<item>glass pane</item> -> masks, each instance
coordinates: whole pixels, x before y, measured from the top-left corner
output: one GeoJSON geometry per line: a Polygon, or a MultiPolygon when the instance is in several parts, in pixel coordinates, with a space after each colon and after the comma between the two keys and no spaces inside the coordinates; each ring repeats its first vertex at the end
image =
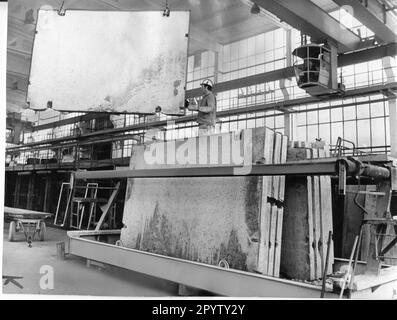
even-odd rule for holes
{"type": "Polygon", "coordinates": [[[318,138],[318,125],[311,125],[307,127],[308,131],[307,141],[315,141],[316,138],[318,138]]]}
{"type": "Polygon", "coordinates": [[[274,124],[274,117],[267,117],[266,119],[265,117],[266,126],[270,128],[274,129],[275,125],[274,124]]]}
{"type": "Polygon", "coordinates": [[[332,129],[331,136],[331,144],[336,144],[337,138],[339,137],[343,137],[343,129],[342,122],[338,122],[340,123],[332,123],[331,128],[332,129]]]}
{"type": "Polygon", "coordinates": [[[342,108],[334,108],[336,109],[331,109],[331,121],[334,122],[338,121],[342,121],[343,117],[342,116],[342,108]]]}
{"type": "Polygon", "coordinates": [[[308,124],[314,124],[318,123],[318,112],[316,111],[312,111],[307,113],[307,118],[308,124]]]}
{"type": "Polygon", "coordinates": [[[366,73],[360,73],[362,74],[357,74],[356,76],[355,83],[356,81],[356,86],[360,86],[367,85],[368,83],[368,74],[366,73]]]}
{"type": "MultiPolygon", "coordinates": [[[[370,125],[370,121],[368,120],[359,120],[361,121],[357,121],[358,137],[358,146],[361,147],[368,147],[371,145],[370,138],[370,132],[371,134],[370,125]]],[[[378,130],[376,127],[375,131],[378,130]]]]}
{"type": "Polygon", "coordinates": [[[284,35],[285,33],[283,29],[280,28],[274,31],[274,46],[275,48],[279,48],[284,46],[284,35]]]}
{"type": "Polygon", "coordinates": [[[262,118],[254,120],[256,121],[256,127],[263,127],[264,125],[264,118],[262,118]]]}
{"type": "Polygon", "coordinates": [[[378,102],[374,103],[371,103],[370,106],[371,113],[371,117],[384,116],[384,103],[382,102],[378,102]]]}
{"type": "Polygon", "coordinates": [[[381,146],[385,145],[385,118],[379,118],[371,120],[372,136],[372,146],[381,146]]]}
{"type": "Polygon", "coordinates": [[[265,62],[269,62],[274,61],[274,52],[272,51],[266,51],[264,54],[264,58],[265,62]]]}
{"type": "Polygon", "coordinates": [[[357,118],[360,119],[365,118],[369,118],[369,106],[368,104],[365,104],[361,105],[357,105],[357,118]]]}
{"type": "Polygon", "coordinates": [[[255,119],[249,119],[251,120],[247,120],[247,128],[254,128],[256,126],[255,121],[255,119]]]}
{"type": "Polygon", "coordinates": [[[329,115],[330,111],[328,110],[319,110],[319,121],[320,123],[329,122],[330,120],[330,113],[329,115]]]}
{"type": "Polygon", "coordinates": [[[247,40],[242,40],[241,42],[240,40],[239,47],[239,55],[240,59],[242,57],[246,57],[247,55],[247,40]]]}
{"type": "Polygon", "coordinates": [[[306,122],[306,114],[308,113],[303,112],[301,113],[297,113],[296,117],[297,125],[298,126],[304,125],[308,124],[306,122]]]}
{"type": "Polygon", "coordinates": [[[355,106],[349,106],[351,107],[346,107],[342,110],[344,110],[344,120],[351,120],[356,118],[356,115],[355,106]]]}
{"type": "Polygon", "coordinates": [[[264,34],[260,34],[255,37],[255,43],[256,51],[257,53],[265,51],[264,50],[264,34]]]}
{"type": "Polygon", "coordinates": [[[274,33],[271,31],[265,33],[265,50],[269,50],[274,48],[274,33]]]}
{"type": "Polygon", "coordinates": [[[255,54],[255,39],[256,38],[252,37],[248,39],[248,45],[247,56],[250,56],[255,54]]]}
{"type": "Polygon", "coordinates": [[[356,144],[357,144],[356,139],[356,122],[354,121],[349,121],[344,123],[344,139],[348,140],[356,144]]]}
{"type": "Polygon", "coordinates": [[[284,116],[279,116],[275,117],[275,128],[280,128],[284,127],[284,116]]]}
{"type": "Polygon", "coordinates": [[[296,131],[297,133],[296,141],[297,140],[301,141],[305,141],[307,140],[306,131],[306,126],[298,126],[296,131]]]}
{"type": "Polygon", "coordinates": [[[330,132],[330,124],[323,124],[319,126],[319,137],[323,140],[321,141],[325,141],[325,143],[329,144],[330,142],[331,133],[330,132]]]}

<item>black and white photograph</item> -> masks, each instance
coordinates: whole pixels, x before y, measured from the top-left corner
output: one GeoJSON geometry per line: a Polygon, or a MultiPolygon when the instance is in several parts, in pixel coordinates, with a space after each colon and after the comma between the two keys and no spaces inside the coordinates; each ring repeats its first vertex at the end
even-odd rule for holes
{"type": "Polygon", "coordinates": [[[248,300],[397,300],[397,0],[11,0],[0,3],[0,107],[4,115],[0,129],[2,133],[1,208],[2,299],[155,299],[149,313],[153,316],[249,316],[248,300]],[[175,303],[197,298],[194,308],[175,303]]]}

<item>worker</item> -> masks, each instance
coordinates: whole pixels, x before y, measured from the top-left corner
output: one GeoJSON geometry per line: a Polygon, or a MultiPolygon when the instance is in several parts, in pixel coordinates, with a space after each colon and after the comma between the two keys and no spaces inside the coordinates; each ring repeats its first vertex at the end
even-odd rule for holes
{"type": "MultiPolygon", "coordinates": [[[[144,141],[147,142],[164,140],[164,131],[165,131],[164,127],[154,126],[148,126],[145,134],[144,141]]],[[[156,122],[161,120],[162,116],[162,109],[159,105],[155,108],[155,112],[154,114],[147,117],[147,122],[156,122]]]]}
{"type": "Polygon", "coordinates": [[[201,135],[210,134],[214,133],[215,129],[216,121],[216,99],[212,91],[213,89],[213,83],[210,79],[206,79],[201,82],[201,87],[203,94],[202,98],[198,101],[194,98],[189,101],[188,110],[198,112],[197,121],[199,126],[199,130],[198,134],[201,135]]]}

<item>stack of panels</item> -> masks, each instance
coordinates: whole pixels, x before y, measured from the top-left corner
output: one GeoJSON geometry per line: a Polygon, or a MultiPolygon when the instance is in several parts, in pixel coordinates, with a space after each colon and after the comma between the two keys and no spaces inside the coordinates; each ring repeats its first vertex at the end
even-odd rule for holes
{"type": "MultiPolygon", "coordinates": [[[[131,248],[208,264],[217,265],[222,261],[231,268],[273,275],[278,275],[280,266],[283,211],[280,206],[284,198],[285,177],[241,177],[156,178],[146,179],[128,179],[123,219],[124,226],[121,232],[121,240],[123,245],[131,248]]],[[[130,167],[134,169],[148,169],[204,166],[208,167],[246,164],[245,170],[248,174],[251,163],[271,163],[286,162],[287,138],[266,128],[256,128],[240,131],[167,142],[158,142],[134,147],[131,158],[130,167]]]]}
{"type": "MultiPolygon", "coordinates": [[[[332,194],[330,177],[326,176],[310,176],[306,177],[287,177],[286,182],[285,198],[284,217],[281,259],[281,273],[285,276],[289,278],[304,280],[316,280],[321,278],[325,268],[327,245],[329,231],[333,231],[332,212],[332,194]]],[[[330,156],[326,145],[318,143],[290,142],[288,148],[287,161],[295,161],[330,156]]],[[[331,241],[329,260],[327,274],[332,273],[332,267],[334,259],[333,246],[333,242],[331,241]]]]}
{"type": "MultiPolygon", "coordinates": [[[[263,236],[260,243],[258,271],[263,274],[279,277],[280,271],[281,245],[282,238],[283,216],[283,208],[285,188],[285,176],[270,176],[263,179],[267,182],[268,188],[266,199],[261,200],[266,204],[263,208],[263,213],[261,216],[261,228],[263,236]]],[[[284,136],[279,133],[275,133],[273,137],[273,148],[272,163],[277,164],[286,162],[287,156],[288,137],[284,136]]]]}

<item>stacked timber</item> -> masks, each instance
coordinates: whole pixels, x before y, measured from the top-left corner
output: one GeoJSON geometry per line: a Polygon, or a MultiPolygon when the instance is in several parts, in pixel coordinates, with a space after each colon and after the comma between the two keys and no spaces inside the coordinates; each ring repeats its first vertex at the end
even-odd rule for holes
{"type": "MultiPolygon", "coordinates": [[[[284,216],[281,258],[281,274],[288,278],[304,280],[316,280],[322,278],[326,262],[327,243],[329,231],[333,231],[332,210],[332,199],[331,182],[329,176],[309,176],[305,177],[287,177],[286,182],[284,216]]],[[[327,147],[324,143],[292,142],[288,144],[287,162],[294,161],[312,159],[322,157],[329,157],[329,152],[327,147]]],[[[329,260],[327,274],[332,273],[332,267],[334,258],[333,245],[331,241],[329,260]]]]}
{"type": "MultiPolygon", "coordinates": [[[[263,209],[263,213],[261,216],[261,229],[263,236],[260,243],[259,260],[257,271],[263,274],[272,276],[279,277],[280,271],[281,245],[282,240],[283,216],[283,207],[285,188],[285,176],[271,176],[262,178],[268,183],[268,190],[266,199],[261,200],[267,205],[263,209]]],[[[288,137],[276,132],[273,137],[273,148],[272,163],[275,164],[285,163],[287,158],[288,137]]]]}
{"type": "MultiPolygon", "coordinates": [[[[236,269],[278,276],[280,268],[283,213],[282,204],[284,200],[285,177],[279,176],[267,177],[235,176],[229,177],[159,178],[142,179],[134,178],[128,179],[123,219],[124,226],[121,231],[121,241],[124,246],[140,250],[173,257],[215,265],[227,266],[236,269]]],[[[211,167],[233,165],[243,165],[241,173],[249,173],[251,164],[256,163],[268,164],[285,162],[287,157],[287,137],[266,128],[256,128],[239,131],[166,142],[155,142],[145,145],[134,146],[130,162],[130,169],[148,169],[192,167],[211,167]]]]}

